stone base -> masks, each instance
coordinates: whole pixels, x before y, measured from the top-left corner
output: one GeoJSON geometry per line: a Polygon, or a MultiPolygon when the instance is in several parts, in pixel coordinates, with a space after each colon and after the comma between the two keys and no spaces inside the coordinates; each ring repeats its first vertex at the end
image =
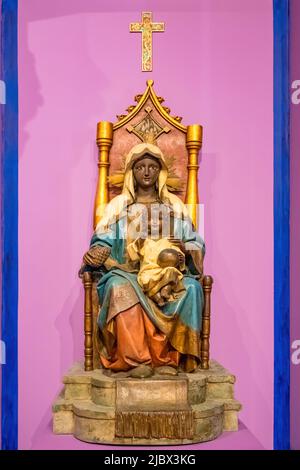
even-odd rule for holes
{"type": "Polygon", "coordinates": [[[211,361],[209,370],[200,369],[191,374],[181,373],[174,377],[158,375],[145,379],[135,379],[116,374],[107,377],[100,368],[90,372],[84,372],[82,364],[75,363],[63,380],[64,389],[53,405],[53,432],[57,434],[72,434],[82,441],[105,444],[128,445],[174,445],[203,442],[215,439],[224,431],[238,431],[238,413],[242,405],[234,399],[234,389],[235,377],[215,361],[211,361]],[[189,432],[185,432],[185,426],[177,439],[166,426],[170,421],[170,428],[181,416],[191,416],[189,432]],[[121,415],[132,416],[132,421],[139,419],[139,431],[135,431],[135,424],[121,437],[117,437],[117,430],[124,429],[116,421],[121,415]],[[164,415],[166,416],[165,421],[157,427],[164,415]],[[145,430],[142,429],[145,421],[145,430]]]}

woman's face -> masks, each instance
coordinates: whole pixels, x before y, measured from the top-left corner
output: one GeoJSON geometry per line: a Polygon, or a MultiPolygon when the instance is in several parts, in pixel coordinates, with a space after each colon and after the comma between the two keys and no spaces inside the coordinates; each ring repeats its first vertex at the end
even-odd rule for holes
{"type": "Polygon", "coordinates": [[[138,186],[142,187],[144,189],[154,186],[158,178],[161,167],[159,162],[154,158],[149,155],[145,155],[144,157],[136,162],[133,167],[133,172],[135,180],[138,186]]]}

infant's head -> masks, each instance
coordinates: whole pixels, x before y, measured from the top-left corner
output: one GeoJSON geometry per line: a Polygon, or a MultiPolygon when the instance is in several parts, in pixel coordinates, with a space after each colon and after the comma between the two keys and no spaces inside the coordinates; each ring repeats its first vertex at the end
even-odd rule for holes
{"type": "Polygon", "coordinates": [[[180,263],[180,256],[179,252],[174,249],[170,248],[169,248],[162,250],[159,254],[157,261],[158,265],[163,268],[168,267],[175,267],[175,268],[179,267],[180,263]]]}

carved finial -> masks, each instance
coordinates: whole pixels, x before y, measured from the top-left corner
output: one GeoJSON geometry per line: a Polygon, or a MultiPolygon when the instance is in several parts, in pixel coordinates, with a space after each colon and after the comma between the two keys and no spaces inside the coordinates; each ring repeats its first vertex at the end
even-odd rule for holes
{"type": "Polygon", "coordinates": [[[206,290],[211,290],[213,282],[213,278],[210,276],[206,275],[205,277],[204,275],[203,282],[202,280],[204,288],[208,289],[206,290]]]}
{"type": "Polygon", "coordinates": [[[175,116],[172,118],[178,122],[181,122],[182,121],[182,117],[178,116],[175,116]]]}
{"type": "Polygon", "coordinates": [[[146,85],[150,87],[152,87],[154,83],[154,80],[150,79],[148,81],[147,79],[146,85]]]}
{"type": "Polygon", "coordinates": [[[170,108],[163,106],[163,108],[167,114],[170,114],[170,110],[171,112],[170,108]]]}
{"type": "Polygon", "coordinates": [[[137,103],[140,101],[143,95],[141,94],[139,94],[135,96],[134,99],[137,103]]]}
{"type": "Polygon", "coordinates": [[[134,105],[132,105],[130,106],[125,110],[129,113],[132,112],[135,108],[137,106],[134,105]]]}
{"type": "Polygon", "coordinates": [[[116,116],[119,121],[126,117],[126,115],[124,114],[120,114],[122,115],[118,115],[116,116]]]}

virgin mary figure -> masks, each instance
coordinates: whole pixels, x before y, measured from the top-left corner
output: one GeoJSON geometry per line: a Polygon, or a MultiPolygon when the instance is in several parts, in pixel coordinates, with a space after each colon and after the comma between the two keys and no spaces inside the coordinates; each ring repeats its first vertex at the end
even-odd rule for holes
{"type": "Polygon", "coordinates": [[[167,189],[168,171],[164,156],[157,145],[143,143],[133,147],[126,158],[122,193],[111,200],[107,206],[92,238],[90,248],[83,258],[87,269],[95,269],[101,272],[101,277],[97,287],[100,308],[98,318],[98,340],[100,361],[104,369],[108,369],[115,372],[137,370],[142,367],[152,370],[164,366],[189,372],[194,371],[200,363],[200,335],[204,297],[200,280],[203,270],[204,242],[196,232],[183,202],[167,189]],[[172,264],[172,257],[177,256],[180,262],[172,264]]]}

